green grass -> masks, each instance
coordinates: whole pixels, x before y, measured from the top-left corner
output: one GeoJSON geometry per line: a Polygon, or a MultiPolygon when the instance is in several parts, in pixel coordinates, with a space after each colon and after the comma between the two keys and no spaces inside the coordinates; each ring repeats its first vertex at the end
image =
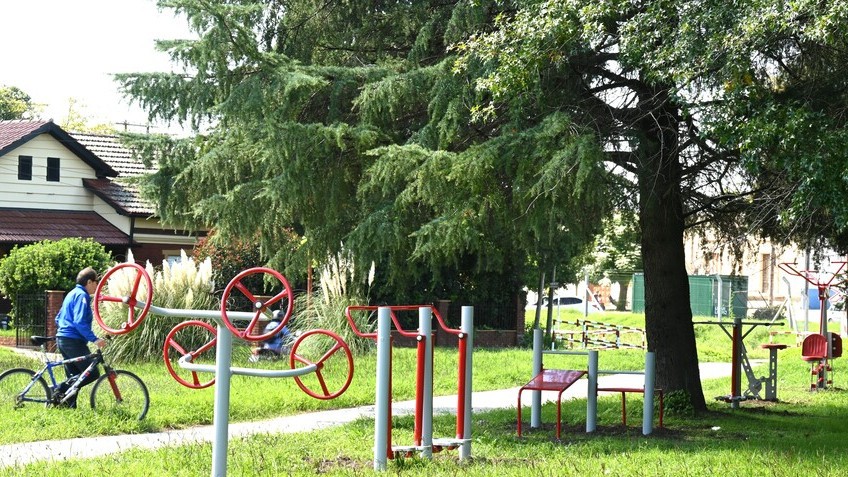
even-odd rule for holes
{"type": "MultiPolygon", "coordinates": [[[[730,377],[704,382],[710,413],[696,417],[670,403],[666,416],[666,427],[647,437],[641,435],[641,397],[628,397],[628,428],[620,426],[620,403],[616,396],[599,400],[598,433],[585,434],[585,399],[563,402],[563,441],[554,440],[555,405],[544,405],[541,429],[531,429],[525,420],[524,437],[516,437],[515,408],[473,414],[472,461],[460,462],[455,451],[437,454],[432,461],[410,458],[389,461],[389,472],[407,475],[602,475],[625,476],[665,475],[700,476],[726,475],[739,476],[831,476],[848,474],[848,429],[843,422],[848,413],[847,375],[837,359],[835,379],[838,388],[809,393],[809,366],[800,360],[800,349],[792,347],[779,353],[778,403],[747,401],[737,411],[711,398],[729,393],[730,377]]],[[[210,423],[212,416],[212,390],[188,390],[176,384],[158,363],[126,367],[141,375],[151,389],[152,407],[146,423],[100,422],[103,418],[89,409],[0,411],[0,443],[24,442],[39,439],[137,432],[210,423]]],[[[230,440],[228,468],[230,475],[360,475],[372,473],[374,420],[363,419],[341,427],[308,433],[279,435],[260,435],[230,440]]],[[[290,379],[232,378],[231,421],[246,421],[313,410],[374,403],[374,356],[357,357],[353,386],[336,401],[318,401],[304,395],[290,379]]],[[[54,476],[99,474],[196,476],[211,473],[211,443],[150,450],[134,450],[114,456],[61,463],[37,463],[0,472],[4,475],[37,475],[54,476]]],[[[474,390],[515,387],[529,380],[532,365],[528,348],[504,350],[474,350],[474,390]]],[[[730,339],[715,325],[696,326],[701,361],[730,361],[730,339]]],[[[436,355],[436,394],[455,392],[456,351],[438,348],[436,355]]],[[[395,400],[412,399],[412,383],[397,377],[410,375],[414,365],[414,350],[395,350],[395,400]]],[[[602,369],[639,368],[643,356],[639,351],[605,351],[600,355],[602,369]]],[[[406,416],[393,419],[393,440],[400,445],[412,441],[412,417],[406,416]]],[[[769,340],[765,328],[753,331],[746,340],[752,359],[767,356],[757,345],[769,340]]],[[[547,356],[546,367],[585,368],[585,357],[547,356]]],[[[435,437],[449,437],[454,425],[454,416],[438,416],[435,425],[435,437]]],[[[0,369],[24,360],[0,348],[0,369]]],[[[522,414],[529,420],[529,409],[522,414]]]]}

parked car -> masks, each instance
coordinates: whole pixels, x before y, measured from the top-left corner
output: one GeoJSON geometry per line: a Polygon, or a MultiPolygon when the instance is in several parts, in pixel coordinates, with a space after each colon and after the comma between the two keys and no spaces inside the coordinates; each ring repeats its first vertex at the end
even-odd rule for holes
{"type": "MultiPolygon", "coordinates": [[[[568,309],[583,312],[584,310],[584,303],[581,298],[572,296],[567,296],[563,297],[553,297],[553,305],[554,309],[568,309]]],[[[593,313],[601,311],[597,304],[593,302],[590,302],[589,307],[589,313],[593,313]]],[[[542,305],[543,310],[548,308],[548,298],[543,298],[542,305]]],[[[537,308],[537,303],[526,305],[526,309],[531,310],[537,308]]]]}

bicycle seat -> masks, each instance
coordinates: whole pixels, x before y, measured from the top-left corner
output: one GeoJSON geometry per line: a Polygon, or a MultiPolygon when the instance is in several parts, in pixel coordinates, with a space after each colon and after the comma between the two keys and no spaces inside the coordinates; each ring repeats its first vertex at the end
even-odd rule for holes
{"type": "Polygon", "coordinates": [[[55,340],[55,336],[40,336],[35,335],[31,336],[31,343],[37,346],[39,346],[48,342],[53,341],[55,340]]]}

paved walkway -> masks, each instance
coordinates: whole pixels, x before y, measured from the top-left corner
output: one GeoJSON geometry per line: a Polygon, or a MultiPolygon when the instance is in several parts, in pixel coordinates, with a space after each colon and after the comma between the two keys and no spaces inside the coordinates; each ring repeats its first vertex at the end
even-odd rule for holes
{"type": "MultiPolygon", "coordinates": [[[[212,425],[186,429],[144,434],[108,436],[33,442],[0,446],[0,468],[17,465],[22,465],[39,460],[60,461],[73,458],[91,458],[120,452],[132,449],[153,449],[165,446],[175,446],[196,442],[212,442],[215,433],[212,425]]],[[[266,433],[289,433],[310,431],[345,424],[364,417],[374,418],[374,406],[364,406],[355,408],[321,411],[254,422],[229,423],[229,438],[266,433]]],[[[516,407],[519,387],[500,390],[474,392],[472,400],[474,412],[516,407]]],[[[641,386],[642,377],[638,375],[611,375],[599,377],[599,386],[641,386]]],[[[730,375],[730,363],[700,363],[701,379],[711,379],[730,375]]],[[[456,413],[456,395],[433,398],[434,413],[456,413]]],[[[581,379],[563,394],[563,400],[585,397],[587,392],[586,379],[581,379]]],[[[392,415],[413,414],[414,401],[392,402],[392,415]]],[[[531,391],[522,394],[522,404],[530,407],[531,391]]],[[[546,391],[542,396],[545,402],[553,400],[556,393],[546,391]]]]}

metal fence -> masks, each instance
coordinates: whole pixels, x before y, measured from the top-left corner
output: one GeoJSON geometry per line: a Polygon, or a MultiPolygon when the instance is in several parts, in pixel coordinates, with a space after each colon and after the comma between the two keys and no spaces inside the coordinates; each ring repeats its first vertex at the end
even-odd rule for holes
{"type": "Polygon", "coordinates": [[[31,346],[30,339],[31,335],[45,335],[46,331],[46,293],[39,293],[35,294],[21,294],[17,296],[15,304],[16,347],[22,347],[31,346]]]}

